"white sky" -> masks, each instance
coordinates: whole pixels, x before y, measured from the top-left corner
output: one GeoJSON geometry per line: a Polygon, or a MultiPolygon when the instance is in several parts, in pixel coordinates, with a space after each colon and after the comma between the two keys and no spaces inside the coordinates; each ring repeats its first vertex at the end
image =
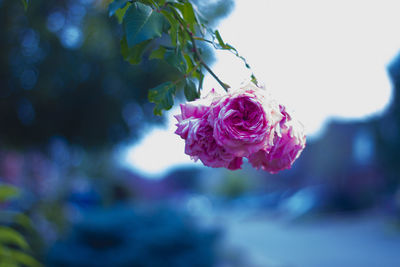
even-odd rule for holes
{"type": "MultiPolygon", "coordinates": [[[[400,17],[397,13],[400,9],[400,1],[394,0],[236,0],[236,6],[232,14],[222,21],[218,28],[224,40],[234,46],[250,63],[259,81],[265,84],[279,101],[295,112],[296,117],[305,125],[308,136],[317,136],[329,118],[358,119],[382,112],[389,102],[391,94],[391,85],[385,68],[400,50],[400,17]]],[[[156,129],[146,135],[142,142],[127,150],[124,160],[129,166],[142,173],[156,177],[174,166],[192,163],[188,156],[184,154],[184,141],[174,134],[175,129],[173,115],[177,113],[177,108],[169,113],[169,127],[156,129]]],[[[229,53],[217,52],[217,62],[211,67],[220,78],[232,86],[236,86],[249,77],[249,73],[242,63],[229,53]]],[[[220,87],[209,75],[205,80],[204,88],[220,87]]]]}

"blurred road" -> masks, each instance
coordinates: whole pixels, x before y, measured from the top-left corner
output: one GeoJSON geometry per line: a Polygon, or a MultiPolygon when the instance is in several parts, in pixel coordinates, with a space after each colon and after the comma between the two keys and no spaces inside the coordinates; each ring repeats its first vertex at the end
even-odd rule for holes
{"type": "Polygon", "coordinates": [[[400,231],[395,229],[388,219],[376,214],[361,215],[356,217],[347,217],[341,216],[316,218],[304,220],[291,221],[269,216],[257,216],[234,212],[221,214],[219,219],[226,232],[226,238],[229,245],[241,250],[259,266],[301,267],[400,267],[400,231]]]}

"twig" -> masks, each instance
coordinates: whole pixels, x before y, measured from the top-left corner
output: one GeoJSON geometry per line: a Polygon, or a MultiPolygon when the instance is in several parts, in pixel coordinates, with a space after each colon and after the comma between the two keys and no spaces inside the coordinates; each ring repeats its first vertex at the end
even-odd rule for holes
{"type": "Polygon", "coordinates": [[[213,77],[221,86],[227,92],[230,87],[219,79],[219,78],[204,61],[201,56],[196,44],[193,34],[184,24],[176,13],[174,9],[171,9],[173,14],[175,18],[186,32],[191,40],[193,46],[193,50],[195,57],[195,58],[213,77]]]}

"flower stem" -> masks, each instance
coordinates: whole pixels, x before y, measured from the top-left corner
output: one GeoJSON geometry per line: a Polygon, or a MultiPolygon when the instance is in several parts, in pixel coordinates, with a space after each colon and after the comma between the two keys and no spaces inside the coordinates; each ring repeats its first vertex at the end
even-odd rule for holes
{"type": "Polygon", "coordinates": [[[197,47],[193,34],[188,28],[182,21],[178,15],[176,13],[174,9],[171,9],[173,14],[175,18],[186,32],[188,35],[192,43],[193,47],[193,51],[195,58],[213,77],[221,86],[227,93],[230,87],[229,85],[221,81],[219,78],[204,61],[202,58],[200,53],[197,47]]]}

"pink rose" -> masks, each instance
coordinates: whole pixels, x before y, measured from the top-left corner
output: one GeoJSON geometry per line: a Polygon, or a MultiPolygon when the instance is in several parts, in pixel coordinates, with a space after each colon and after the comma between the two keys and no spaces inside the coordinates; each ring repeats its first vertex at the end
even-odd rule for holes
{"type": "Polygon", "coordinates": [[[186,139],[188,134],[189,129],[191,120],[201,118],[209,113],[211,103],[214,99],[218,99],[219,97],[213,88],[212,91],[204,97],[195,101],[189,102],[185,104],[180,105],[181,110],[181,114],[176,115],[174,116],[178,122],[176,125],[178,129],[174,132],[182,137],[180,138],[186,139]]]}
{"type": "Polygon", "coordinates": [[[234,155],[230,153],[223,147],[217,144],[213,136],[213,129],[206,119],[195,119],[190,122],[188,134],[185,145],[185,153],[191,156],[194,160],[200,159],[204,165],[211,167],[224,167],[233,170],[241,168],[242,162],[242,158],[234,155]]]}
{"type": "Polygon", "coordinates": [[[243,157],[247,157],[253,167],[275,173],[281,170],[290,168],[293,163],[299,156],[305,146],[305,137],[302,125],[287,113],[284,106],[279,105],[266,93],[268,92],[250,84],[238,90],[230,92],[223,96],[217,95],[214,90],[205,97],[196,101],[181,105],[181,114],[175,116],[178,121],[176,133],[185,140],[185,153],[195,160],[201,160],[204,165],[211,167],[223,167],[233,170],[241,168],[243,157]]]}
{"type": "Polygon", "coordinates": [[[278,105],[274,103],[271,99],[265,96],[265,91],[253,85],[249,85],[231,93],[226,96],[212,103],[209,119],[214,128],[213,135],[217,143],[222,146],[228,151],[239,157],[246,157],[262,149],[268,149],[272,144],[274,126],[280,121],[281,117],[278,105]]]}
{"type": "Polygon", "coordinates": [[[176,124],[177,128],[178,129],[174,132],[177,134],[183,138],[183,139],[187,139],[188,135],[188,133],[193,124],[193,121],[202,118],[206,113],[207,115],[210,108],[206,106],[198,106],[191,104],[184,104],[186,105],[181,104],[181,114],[175,115],[176,120],[177,119],[178,123],[176,124]]]}
{"type": "Polygon", "coordinates": [[[273,144],[269,149],[263,149],[249,156],[249,161],[254,168],[260,169],[260,168],[271,173],[276,173],[281,170],[289,169],[305,147],[306,139],[303,130],[303,126],[297,121],[292,119],[290,115],[286,112],[284,107],[280,106],[282,116],[283,116],[274,133],[273,144]]]}
{"type": "Polygon", "coordinates": [[[196,160],[200,159],[204,165],[211,167],[224,167],[233,170],[241,168],[243,158],[234,156],[234,155],[226,151],[226,149],[217,144],[213,136],[213,129],[207,119],[209,115],[211,102],[220,98],[213,89],[207,96],[201,99],[181,105],[181,114],[174,116],[178,120],[176,134],[180,135],[182,139],[185,139],[185,153],[191,156],[192,159],[196,160]]]}

